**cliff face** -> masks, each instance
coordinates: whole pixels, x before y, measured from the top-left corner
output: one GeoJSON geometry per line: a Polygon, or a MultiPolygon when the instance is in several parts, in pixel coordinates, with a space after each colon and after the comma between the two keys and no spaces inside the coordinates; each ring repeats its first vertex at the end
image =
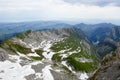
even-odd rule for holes
{"type": "Polygon", "coordinates": [[[94,74],[90,79],[91,80],[120,80],[120,44],[117,49],[113,52],[112,52],[104,57],[101,63],[101,66],[100,67],[94,74]]]}

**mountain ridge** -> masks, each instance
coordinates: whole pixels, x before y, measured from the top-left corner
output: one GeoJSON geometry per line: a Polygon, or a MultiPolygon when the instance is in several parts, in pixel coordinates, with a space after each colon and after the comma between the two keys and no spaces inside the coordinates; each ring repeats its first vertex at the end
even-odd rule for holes
{"type": "MultiPolygon", "coordinates": [[[[32,67],[27,69],[26,68],[26,73],[28,69],[30,69],[31,73],[28,73],[23,75],[21,74],[22,77],[24,77],[19,79],[23,80],[23,78],[24,78],[28,80],[33,80],[33,78],[47,80],[48,78],[48,77],[52,80],[58,80],[56,79],[66,80],[72,80],[87,79],[91,72],[97,68],[98,64],[97,56],[96,56],[92,47],[85,39],[84,36],[80,36],[80,32],[79,34],[72,28],[64,28],[62,29],[54,29],[42,31],[32,31],[30,30],[22,34],[20,34],[13,38],[5,41],[1,44],[0,43],[0,47],[6,51],[8,56],[5,57],[1,54],[0,55],[1,60],[3,60],[3,62],[0,62],[0,64],[5,66],[7,64],[8,66],[8,64],[13,67],[12,71],[14,72],[14,68],[18,67],[16,66],[21,66],[17,69],[23,71],[22,69],[26,66],[30,67],[30,66],[32,67]],[[37,75],[38,72],[39,77],[35,76],[37,75]],[[44,70],[48,72],[47,73],[45,72],[44,71],[44,70]],[[4,58],[5,59],[1,58],[2,57],[4,57],[4,58]],[[32,78],[30,77],[33,76],[32,78]]],[[[11,73],[10,78],[16,79],[11,76],[14,76],[19,77],[14,74],[12,75],[11,73]]],[[[0,70],[6,71],[6,68],[1,68],[0,70]]],[[[6,78],[2,76],[1,76],[0,77],[4,79],[6,78]]],[[[10,70],[7,67],[8,71],[10,70]]],[[[1,73],[4,74],[8,74],[6,73],[1,73]]]]}

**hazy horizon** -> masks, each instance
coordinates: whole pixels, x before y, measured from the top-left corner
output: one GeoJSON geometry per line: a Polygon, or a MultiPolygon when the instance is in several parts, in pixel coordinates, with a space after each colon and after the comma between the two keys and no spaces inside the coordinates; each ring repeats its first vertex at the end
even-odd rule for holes
{"type": "Polygon", "coordinates": [[[82,23],[92,24],[99,23],[107,23],[118,24],[120,25],[120,5],[120,1],[116,0],[105,0],[107,1],[101,0],[89,0],[91,1],[85,0],[33,0],[19,0],[21,1],[13,0],[0,0],[0,22],[21,22],[38,21],[60,21],[65,22],[82,23]]]}

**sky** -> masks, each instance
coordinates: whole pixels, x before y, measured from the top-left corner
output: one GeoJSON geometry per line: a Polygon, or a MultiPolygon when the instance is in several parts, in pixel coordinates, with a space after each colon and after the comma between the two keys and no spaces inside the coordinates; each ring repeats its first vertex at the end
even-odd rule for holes
{"type": "Polygon", "coordinates": [[[15,22],[32,21],[49,21],[53,20],[52,21],[56,20],[61,21],[66,21],[81,22],[92,23],[105,22],[109,22],[117,24],[120,24],[120,0],[0,0],[0,22],[15,22]]]}

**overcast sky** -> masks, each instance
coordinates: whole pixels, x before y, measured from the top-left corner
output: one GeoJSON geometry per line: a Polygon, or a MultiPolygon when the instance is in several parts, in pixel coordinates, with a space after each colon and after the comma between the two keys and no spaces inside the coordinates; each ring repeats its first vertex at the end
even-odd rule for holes
{"type": "Polygon", "coordinates": [[[88,22],[103,21],[107,21],[107,20],[114,23],[120,23],[120,0],[0,0],[0,22],[5,22],[28,21],[46,20],[51,20],[72,21],[72,20],[75,21],[88,22]]]}

